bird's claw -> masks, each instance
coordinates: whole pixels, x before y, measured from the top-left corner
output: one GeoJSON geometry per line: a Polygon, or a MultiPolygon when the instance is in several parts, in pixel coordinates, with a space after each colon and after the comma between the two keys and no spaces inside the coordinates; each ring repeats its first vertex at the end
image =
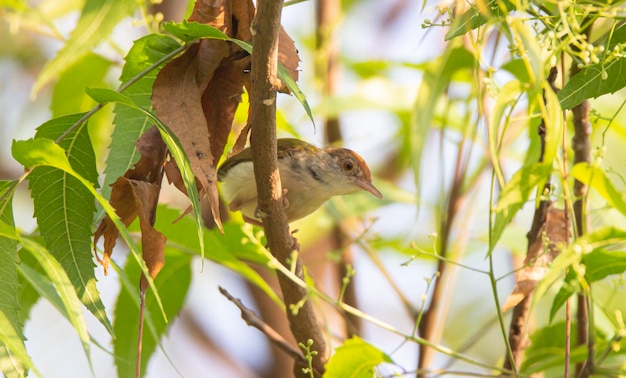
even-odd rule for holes
{"type": "Polygon", "coordinates": [[[295,229],[291,231],[292,243],[292,250],[300,251],[300,245],[297,239],[297,238],[293,235],[299,231],[299,229],[295,229]]]}
{"type": "Polygon", "coordinates": [[[254,212],[254,217],[257,219],[263,219],[268,216],[270,215],[261,210],[257,207],[254,212]]]}
{"type": "Polygon", "coordinates": [[[284,188],[282,190],[282,196],[281,196],[285,210],[289,205],[289,201],[286,195],[288,191],[288,189],[284,188]]]}

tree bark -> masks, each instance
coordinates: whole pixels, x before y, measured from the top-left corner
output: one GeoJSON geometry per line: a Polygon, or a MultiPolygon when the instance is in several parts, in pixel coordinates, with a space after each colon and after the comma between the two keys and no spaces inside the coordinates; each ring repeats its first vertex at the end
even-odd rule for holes
{"type": "MultiPolygon", "coordinates": [[[[532,298],[532,292],[514,308],[509,330],[509,339],[513,360],[507,355],[505,360],[504,369],[517,370],[512,368],[519,366],[523,353],[528,345],[526,332],[528,331],[527,326],[530,308],[530,302],[532,298]]],[[[532,261],[536,256],[537,252],[542,247],[535,245],[542,242],[542,233],[545,228],[548,212],[552,204],[551,200],[541,200],[535,211],[532,225],[527,235],[528,243],[526,261],[532,261]]],[[[539,158],[539,162],[544,161],[546,127],[543,119],[538,128],[538,132],[541,142],[541,153],[539,158]]],[[[558,73],[557,68],[553,66],[547,79],[552,89],[556,92],[555,82],[558,73]]],[[[542,193],[549,193],[551,186],[549,176],[543,189],[542,193]]]]}
{"type": "MultiPolygon", "coordinates": [[[[302,264],[296,254],[292,254],[295,244],[290,232],[285,211],[277,159],[276,120],[277,68],[278,36],[282,6],[282,0],[259,0],[257,4],[257,13],[252,24],[253,46],[251,77],[250,109],[252,122],[251,137],[251,146],[258,196],[258,209],[262,219],[270,251],[284,266],[290,266],[289,262],[295,257],[295,274],[303,279],[302,264]]],[[[325,341],[315,315],[312,303],[307,297],[307,290],[299,286],[283,275],[279,274],[278,279],[282,291],[292,333],[298,342],[306,345],[309,340],[313,341],[312,350],[317,351],[312,360],[312,367],[316,377],[321,377],[327,357],[325,341]],[[291,311],[294,305],[299,307],[297,311],[291,311]]],[[[294,367],[294,377],[310,377],[303,369],[308,368],[297,363],[294,367]]]]}

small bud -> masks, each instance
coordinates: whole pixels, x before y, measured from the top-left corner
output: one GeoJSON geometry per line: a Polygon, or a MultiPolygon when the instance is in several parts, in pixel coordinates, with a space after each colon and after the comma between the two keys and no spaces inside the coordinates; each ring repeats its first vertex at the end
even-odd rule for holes
{"type": "Polygon", "coordinates": [[[601,79],[603,80],[607,80],[608,78],[608,74],[606,70],[604,69],[602,69],[601,74],[601,79]]]}

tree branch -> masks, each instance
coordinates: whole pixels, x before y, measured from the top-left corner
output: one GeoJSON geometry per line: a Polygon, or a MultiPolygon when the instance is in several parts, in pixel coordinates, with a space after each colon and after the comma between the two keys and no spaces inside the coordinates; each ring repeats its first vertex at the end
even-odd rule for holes
{"type": "MultiPolygon", "coordinates": [[[[296,349],[275,330],[266,323],[250,309],[243,304],[240,299],[233,297],[227,290],[220,286],[219,289],[220,293],[226,297],[230,301],[238,307],[241,312],[242,319],[249,325],[257,329],[267,336],[271,342],[288,355],[303,365],[307,363],[307,360],[300,350],[296,349]]],[[[317,371],[316,374],[321,374],[317,371]]]]}
{"type": "MultiPolygon", "coordinates": [[[[591,146],[590,137],[592,129],[589,119],[590,104],[588,100],[584,100],[582,103],[572,108],[574,135],[572,139],[572,149],[574,153],[574,165],[583,162],[591,163],[591,146]]],[[[576,369],[576,376],[581,377],[586,377],[590,374],[594,359],[594,350],[593,341],[589,336],[589,320],[587,302],[587,298],[583,295],[577,295],[577,345],[588,345],[588,355],[585,364],[577,364],[576,369]]],[[[588,227],[587,222],[585,196],[588,190],[587,185],[575,179],[574,186],[574,193],[575,199],[573,206],[576,230],[576,235],[580,236],[587,232],[588,227]]],[[[575,62],[573,62],[570,69],[570,78],[574,76],[580,70],[575,62]]]]}
{"type": "MultiPolygon", "coordinates": [[[[276,120],[276,94],[278,86],[277,69],[278,35],[282,6],[282,0],[259,0],[257,4],[257,13],[252,24],[253,46],[251,77],[250,109],[252,122],[251,145],[258,197],[258,209],[262,219],[270,251],[284,266],[294,266],[296,276],[303,278],[302,264],[297,254],[291,254],[295,244],[290,232],[285,211],[277,159],[276,120]]],[[[312,364],[317,376],[324,372],[324,363],[327,357],[325,342],[306,289],[299,286],[280,273],[278,277],[287,310],[287,315],[292,333],[297,341],[306,345],[308,340],[313,340],[312,349],[318,352],[313,358],[312,364]]],[[[296,364],[294,371],[295,377],[309,377],[303,371],[306,365],[296,364]]]]}
{"type": "MultiPolygon", "coordinates": [[[[509,332],[509,339],[513,360],[511,360],[507,354],[504,366],[505,369],[517,370],[512,367],[518,366],[524,351],[528,345],[527,340],[527,322],[532,296],[532,291],[513,309],[509,332]]],[[[536,258],[538,254],[542,249],[542,235],[547,220],[548,212],[552,204],[551,200],[541,200],[539,205],[535,210],[531,227],[527,235],[528,243],[526,261],[531,261],[536,258]]],[[[543,161],[545,149],[545,142],[546,127],[543,119],[538,128],[538,132],[541,142],[541,153],[538,161],[543,161]]],[[[558,73],[557,68],[553,66],[547,79],[552,89],[556,91],[555,82],[558,73]]],[[[549,176],[541,193],[549,193],[551,189],[549,176]]]]}

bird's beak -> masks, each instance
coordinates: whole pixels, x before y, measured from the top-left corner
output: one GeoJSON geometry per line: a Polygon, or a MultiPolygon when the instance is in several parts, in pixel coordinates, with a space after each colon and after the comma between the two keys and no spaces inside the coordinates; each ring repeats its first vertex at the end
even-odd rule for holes
{"type": "Polygon", "coordinates": [[[362,180],[357,180],[357,185],[361,187],[364,190],[369,192],[379,199],[382,199],[383,197],[382,193],[376,188],[375,188],[371,182],[369,182],[362,180]]]}

